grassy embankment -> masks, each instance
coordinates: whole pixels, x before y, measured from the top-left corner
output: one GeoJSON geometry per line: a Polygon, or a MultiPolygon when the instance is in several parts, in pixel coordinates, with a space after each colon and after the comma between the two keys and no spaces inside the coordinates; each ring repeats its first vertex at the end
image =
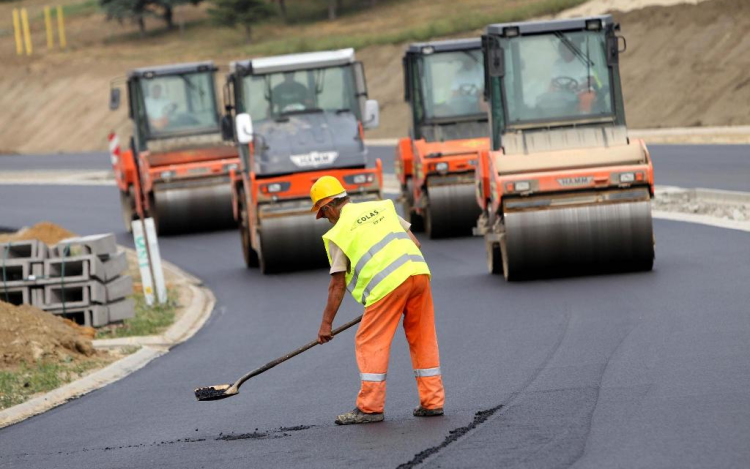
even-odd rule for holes
{"type": "Polygon", "coordinates": [[[175,317],[176,301],[173,294],[174,290],[168,290],[169,300],[163,305],[155,304],[151,307],[147,306],[144,297],[142,293],[135,293],[133,297],[136,303],[134,318],[124,320],[122,324],[106,326],[97,330],[96,339],[105,339],[121,337],[146,336],[158,334],[166,330],[174,321],[175,317]]]}

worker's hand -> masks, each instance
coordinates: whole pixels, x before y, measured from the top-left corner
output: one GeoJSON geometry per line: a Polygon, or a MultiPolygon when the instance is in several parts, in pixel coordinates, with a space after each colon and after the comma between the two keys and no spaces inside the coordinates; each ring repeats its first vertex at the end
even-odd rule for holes
{"type": "Polygon", "coordinates": [[[332,329],[330,324],[322,323],[319,330],[318,335],[318,343],[323,344],[328,342],[333,339],[332,329]]]}

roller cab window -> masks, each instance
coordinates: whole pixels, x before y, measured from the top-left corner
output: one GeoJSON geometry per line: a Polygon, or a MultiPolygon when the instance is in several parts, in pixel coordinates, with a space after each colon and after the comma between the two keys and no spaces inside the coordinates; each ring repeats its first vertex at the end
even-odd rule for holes
{"type": "Polygon", "coordinates": [[[493,81],[501,81],[506,105],[503,111],[501,99],[493,99],[493,117],[504,119],[508,128],[518,127],[527,128],[533,123],[546,124],[553,123],[572,124],[614,120],[614,109],[610,71],[606,61],[605,36],[595,31],[563,32],[512,37],[499,40],[504,51],[504,76],[493,77],[493,81]]]}
{"type": "Polygon", "coordinates": [[[251,116],[254,122],[260,123],[271,120],[282,121],[295,114],[318,113],[351,113],[360,121],[360,111],[355,91],[354,79],[351,66],[342,66],[245,76],[244,80],[244,108],[251,116]]]}
{"type": "Polygon", "coordinates": [[[152,77],[140,80],[142,102],[140,104],[146,115],[150,137],[163,137],[204,133],[218,132],[219,128],[218,115],[216,111],[215,96],[211,72],[152,77]]]}
{"type": "Polygon", "coordinates": [[[483,99],[484,77],[482,55],[482,50],[470,50],[468,51],[444,52],[424,55],[419,63],[421,80],[419,84],[422,109],[425,121],[430,121],[467,118],[486,119],[486,112],[483,106],[483,99]]]}

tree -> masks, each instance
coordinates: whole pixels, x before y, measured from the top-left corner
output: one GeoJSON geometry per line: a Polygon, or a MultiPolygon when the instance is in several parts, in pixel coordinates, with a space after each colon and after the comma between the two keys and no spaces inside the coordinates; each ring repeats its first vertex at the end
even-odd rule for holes
{"type": "Polygon", "coordinates": [[[285,0],[277,0],[281,14],[282,17],[285,23],[288,21],[288,18],[285,0]]]}
{"type": "Polygon", "coordinates": [[[156,16],[161,18],[166,24],[167,28],[174,29],[173,14],[174,7],[185,4],[190,4],[195,5],[199,4],[202,0],[100,0],[100,4],[106,14],[108,20],[114,19],[121,22],[126,19],[130,19],[136,22],[139,26],[141,33],[145,33],[145,25],[144,18],[147,16],[156,16]]]}
{"type": "Polygon", "coordinates": [[[338,17],[338,12],[343,8],[343,0],[328,0],[328,20],[334,20],[338,17]]]}
{"type": "Polygon", "coordinates": [[[210,0],[213,6],[207,11],[214,22],[219,25],[229,27],[242,26],[245,32],[247,43],[251,42],[252,25],[257,23],[272,16],[276,13],[274,8],[264,0],[210,0]]]}

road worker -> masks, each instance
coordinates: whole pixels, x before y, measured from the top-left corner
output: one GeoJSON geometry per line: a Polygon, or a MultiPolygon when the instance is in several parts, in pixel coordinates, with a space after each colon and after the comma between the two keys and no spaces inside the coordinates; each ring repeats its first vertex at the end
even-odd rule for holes
{"type": "Polygon", "coordinates": [[[444,397],[430,283],[430,271],[419,249],[420,244],[409,229],[410,225],[399,217],[391,200],[357,203],[352,203],[339,180],[331,176],[324,176],[314,183],[310,193],[317,219],[325,217],[334,225],[323,237],[331,268],[331,278],[327,301],[318,335],[319,344],[332,340],[332,325],[343,298],[346,289],[366,308],[356,336],[355,349],[362,384],[353,411],[338,416],[335,421],[339,425],[379,422],[383,420],[386,391],[386,377],[391,343],[401,317],[409,346],[421,404],[413,412],[413,416],[426,417],[443,415],[444,397]]]}

